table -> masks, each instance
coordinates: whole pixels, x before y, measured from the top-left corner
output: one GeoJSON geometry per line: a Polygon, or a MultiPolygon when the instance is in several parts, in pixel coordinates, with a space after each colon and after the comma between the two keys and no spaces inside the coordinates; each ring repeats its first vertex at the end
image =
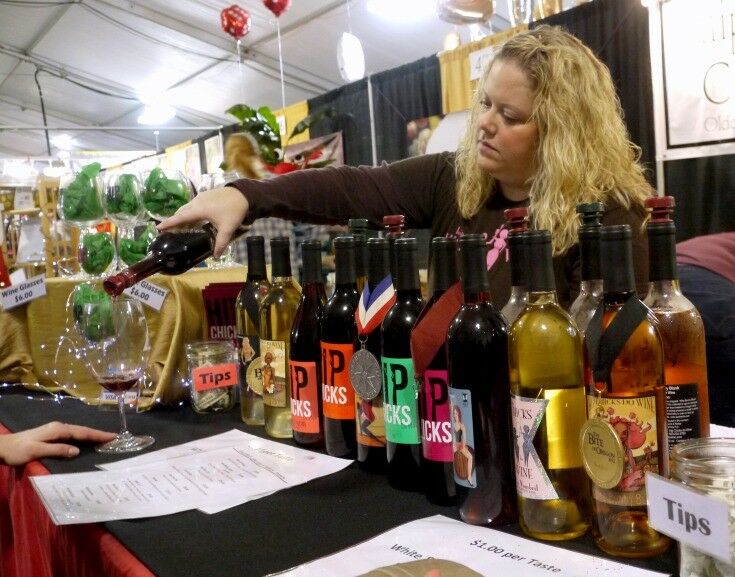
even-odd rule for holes
{"type": "MultiPolygon", "coordinates": [[[[66,351],[66,346],[59,347],[59,339],[70,329],[67,311],[67,302],[71,293],[80,281],[62,278],[47,278],[46,283],[47,295],[18,308],[0,312],[0,382],[33,384],[38,383],[50,390],[63,389],[71,394],[93,401],[99,397],[101,389],[80,361],[66,351]]],[[[222,269],[196,268],[177,276],[154,275],[149,281],[169,291],[160,312],[144,306],[150,332],[151,349],[147,371],[149,386],[144,401],[149,404],[154,400],[166,404],[178,403],[189,393],[181,386],[187,372],[184,344],[190,341],[202,339],[206,333],[206,321],[201,291],[209,283],[245,281],[245,267],[238,266],[222,269]]]]}
{"type": "MultiPolygon", "coordinates": [[[[93,525],[60,528],[69,531],[64,545],[80,564],[89,555],[88,565],[95,566],[106,563],[107,569],[96,574],[132,577],[149,577],[151,573],[163,577],[257,576],[280,571],[350,546],[411,520],[437,514],[458,518],[456,508],[430,505],[421,494],[396,491],[389,486],[384,475],[366,474],[354,464],[343,471],[210,516],[195,510],[163,517],[99,524],[103,536],[84,537],[93,525]],[[132,554],[132,560],[103,537],[110,534],[132,554]],[[115,563],[126,560],[131,564],[123,573],[115,563]]],[[[134,432],[152,434],[156,439],[154,450],[212,435],[235,428],[263,437],[263,428],[250,427],[240,422],[238,409],[222,414],[197,415],[188,407],[163,407],[146,413],[129,415],[129,427],[134,432]]],[[[25,429],[54,419],[110,429],[117,425],[117,415],[69,399],[60,403],[46,402],[11,393],[0,398],[0,422],[13,431],[25,429]]],[[[114,460],[118,457],[97,454],[89,447],[83,447],[79,457],[70,461],[44,460],[43,465],[52,473],[90,471],[96,464],[114,460]]],[[[0,479],[0,531],[4,534],[9,526],[8,494],[29,483],[26,477],[38,469],[36,463],[17,473],[10,484],[0,479]]],[[[667,573],[677,573],[674,549],[654,559],[629,561],[634,565],[667,573]]],[[[606,556],[594,547],[590,536],[558,545],[587,554],[606,556]]],[[[44,521],[35,525],[39,534],[30,537],[43,540],[47,516],[42,509],[37,515],[44,521]]],[[[53,566],[43,574],[35,573],[33,577],[67,575],[53,566]]],[[[519,526],[512,525],[501,529],[520,536],[519,526]]],[[[4,537],[1,541],[3,563],[7,556],[4,537]]],[[[36,494],[24,496],[38,502],[36,494]]],[[[83,572],[84,566],[77,575],[94,574],[83,572]]],[[[0,466],[6,477],[8,468],[0,466]]]]}

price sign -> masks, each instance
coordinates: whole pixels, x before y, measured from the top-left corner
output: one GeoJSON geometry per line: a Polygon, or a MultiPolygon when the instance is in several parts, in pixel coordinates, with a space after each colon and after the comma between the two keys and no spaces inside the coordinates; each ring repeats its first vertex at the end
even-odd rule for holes
{"type": "Polygon", "coordinates": [[[32,209],[35,207],[34,203],[33,190],[25,190],[17,189],[14,196],[14,210],[23,210],[32,209]]]}
{"type": "Polygon", "coordinates": [[[5,311],[25,304],[35,299],[42,297],[46,295],[46,276],[42,274],[15,285],[9,287],[0,291],[0,300],[5,311]]]}
{"type": "Polygon", "coordinates": [[[169,291],[169,290],[144,280],[143,280],[122,292],[138,300],[147,306],[157,311],[161,310],[164,301],[169,291]]]}

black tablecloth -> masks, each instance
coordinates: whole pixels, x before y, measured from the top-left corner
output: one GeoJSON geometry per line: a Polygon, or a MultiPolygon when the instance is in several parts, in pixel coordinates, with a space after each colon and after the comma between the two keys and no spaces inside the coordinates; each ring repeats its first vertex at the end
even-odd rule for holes
{"type": "MultiPolygon", "coordinates": [[[[354,464],[345,470],[214,515],[191,511],[161,517],[104,523],[105,527],[154,573],[162,577],[200,576],[207,577],[257,576],[280,571],[348,547],[408,521],[437,514],[458,518],[456,508],[430,505],[421,494],[393,491],[384,476],[365,474],[354,464]]],[[[263,428],[249,427],[240,421],[237,409],[226,414],[198,415],[188,407],[157,409],[148,413],[127,415],[129,428],[133,433],[153,434],[157,442],[149,450],[156,450],[223,432],[235,428],[264,437],[263,428]]],[[[119,417],[116,412],[100,410],[70,399],[58,403],[11,393],[0,396],[0,422],[12,431],[23,430],[55,419],[116,431],[119,417]]],[[[51,473],[68,473],[94,470],[97,464],[117,460],[121,457],[100,455],[87,445],[75,460],[45,459],[43,463],[51,473]]],[[[648,560],[615,560],[670,574],[676,574],[675,547],[667,554],[648,560]]],[[[607,556],[595,547],[590,536],[556,545],[583,553],[607,556]]],[[[521,536],[519,526],[514,525],[499,529],[521,536]]],[[[531,551],[535,541],[529,540],[528,546],[531,551]]]]}

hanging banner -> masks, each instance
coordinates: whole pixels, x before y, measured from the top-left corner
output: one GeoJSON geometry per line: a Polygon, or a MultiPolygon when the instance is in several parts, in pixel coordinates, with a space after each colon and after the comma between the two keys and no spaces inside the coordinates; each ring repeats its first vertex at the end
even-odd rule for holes
{"type": "Polygon", "coordinates": [[[671,0],[661,4],[661,25],[663,56],[663,73],[667,139],[667,148],[702,145],[735,141],[735,0],[700,0],[694,3],[689,0],[671,0]]]}

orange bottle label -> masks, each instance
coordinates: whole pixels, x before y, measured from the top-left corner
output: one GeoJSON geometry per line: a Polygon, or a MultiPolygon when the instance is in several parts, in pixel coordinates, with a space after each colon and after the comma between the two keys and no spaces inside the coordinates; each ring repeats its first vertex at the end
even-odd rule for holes
{"type": "Polygon", "coordinates": [[[341,344],[329,343],[321,341],[322,363],[322,394],[324,415],[329,418],[343,420],[355,420],[355,407],[354,392],[349,375],[349,367],[354,351],[353,344],[341,344]]]}
{"type": "Polygon", "coordinates": [[[236,386],[239,384],[239,366],[235,363],[224,364],[200,367],[193,369],[192,376],[193,386],[195,391],[200,392],[215,388],[220,388],[236,386]]]}
{"type": "Polygon", "coordinates": [[[320,429],[320,419],[318,403],[318,392],[317,367],[315,362],[304,362],[289,360],[291,398],[292,430],[304,433],[318,433],[320,429]]]}

